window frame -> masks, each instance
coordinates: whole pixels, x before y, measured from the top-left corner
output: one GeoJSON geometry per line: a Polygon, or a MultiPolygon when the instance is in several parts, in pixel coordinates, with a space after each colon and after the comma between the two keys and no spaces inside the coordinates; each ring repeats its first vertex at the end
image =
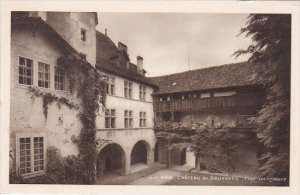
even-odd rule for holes
{"type": "Polygon", "coordinates": [[[53,76],[54,74],[54,80],[53,78],[54,82],[54,89],[58,91],[64,91],[62,92],[66,91],[66,74],[64,70],[62,69],[64,68],[62,68],[57,65],[54,66],[54,71],[53,76]],[[62,73],[63,80],[62,83],[57,82],[56,79],[56,70],[59,69],[60,69],[62,73]],[[59,84],[57,85],[62,85],[63,87],[63,89],[57,89],[56,87],[57,83],[59,84]]]}
{"type": "Polygon", "coordinates": [[[105,114],[104,119],[105,117],[104,125],[105,129],[115,129],[116,127],[116,109],[107,109],[105,110],[105,114]],[[107,119],[109,121],[108,125],[109,124],[107,128],[107,122],[106,124],[107,119]],[[114,111],[114,115],[112,115],[112,111],[114,111]],[[113,124],[112,122],[113,120],[113,124]]]}
{"type": "Polygon", "coordinates": [[[146,89],[147,89],[145,85],[139,85],[139,99],[142,101],[146,101],[146,89]]]}
{"type": "MultiPolygon", "coordinates": [[[[24,86],[33,86],[34,84],[34,71],[35,70],[34,66],[35,68],[34,64],[34,60],[31,58],[20,55],[18,55],[18,75],[17,80],[18,78],[18,84],[24,86]],[[26,63],[26,58],[27,59],[32,61],[31,74],[31,83],[30,85],[22,83],[21,84],[19,78],[20,76],[20,58],[24,58],[26,63]]],[[[26,66],[26,65],[25,63],[25,68],[26,66]]],[[[27,74],[26,77],[27,79],[27,74]]],[[[23,64],[22,66],[24,66],[23,64]]]]}
{"type": "Polygon", "coordinates": [[[140,111],[139,116],[139,126],[141,127],[145,127],[143,128],[147,127],[147,116],[146,112],[142,111],[140,111]]]}
{"type": "Polygon", "coordinates": [[[85,28],[81,28],[80,33],[80,39],[81,41],[86,43],[87,41],[87,30],[85,28]]]}
{"type": "Polygon", "coordinates": [[[124,97],[129,99],[133,99],[132,92],[133,94],[133,82],[126,80],[124,80],[124,97]]]}
{"type": "MultiPolygon", "coordinates": [[[[37,82],[38,80],[37,87],[45,89],[51,89],[51,65],[47,63],[39,61],[37,61],[38,63],[38,70],[37,68],[38,75],[37,82]],[[39,75],[40,71],[39,68],[40,64],[43,64],[44,66],[44,71],[46,66],[50,67],[49,68],[48,71],[49,69],[49,78],[47,81],[44,77],[43,81],[40,77],[39,79],[39,75]],[[39,86],[39,81],[43,82],[44,84],[43,84],[44,86],[39,86]],[[46,82],[48,82],[48,87],[45,87],[45,83],[46,82]]],[[[46,72],[41,72],[41,74],[46,74],[46,72]]]]}
{"type": "Polygon", "coordinates": [[[109,95],[114,96],[115,94],[115,87],[116,89],[115,80],[116,80],[115,77],[106,75],[107,85],[106,93],[109,95]]]}
{"type": "Polygon", "coordinates": [[[15,153],[16,163],[16,169],[18,173],[25,177],[27,177],[33,175],[37,175],[44,174],[46,171],[46,154],[47,142],[46,133],[33,133],[35,134],[29,133],[22,133],[16,135],[16,150],[15,148],[16,154],[15,153]],[[21,144],[20,142],[22,138],[30,138],[30,167],[31,171],[29,173],[25,173],[21,174],[20,169],[21,155],[20,157],[21,148],[21,144]],[[43,155],[43,170],[34,171],[35,166],[34,164],[35,160],[34,158],[35,154],[34,149],[34,138],[39,138],[37,137],[42,137],[43,139],[43,149],[42,147],[43,155]]]}
{"type": "Polygon", "coordinates": [[[124,110],[124,128],[133,128],[133,111],[131,110],[124,110]]]}

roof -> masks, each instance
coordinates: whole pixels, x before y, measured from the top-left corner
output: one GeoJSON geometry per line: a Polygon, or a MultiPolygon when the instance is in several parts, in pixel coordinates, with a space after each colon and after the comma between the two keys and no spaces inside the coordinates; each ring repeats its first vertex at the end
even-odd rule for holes
{"type": "Polygon", "coordinates": [[[152,87],[157,88],[157,85],[156,85],[148,78],[136,72],[131,71],[117,66],[114,62],[104,59],[100,57],[97,57],[96,66],[96,68],[104,72],[105,72],[118,75],[119,76],[123,77],[129,80],[135,81],[143,84],[148,85],[152,87]]]}
{"type": "Polygon", "coordinates": [[[152,82],[159,86],[159,90],[154,93],[155,94],[176,93],[180,92],[195,91],[214,89],[226,88],[233,87],[237,87],[253,85],[258,85],[263,84],[258,80],[257,76],[260,70],[259,65],[252,64],[247,62],[241,62],[243,63],[230,64],[200,69],[183,72],[179,73],[156,77],[151,77],[152,82]]]}
{"type": "Polygon", "coordinates": [[[41,18],[37,17],[22,17],[20,18],[12,18],[11,22],[12,26],[12,28],[16,26],[22,26],[31,28],[34,30],[38,29],[42,32],[47,34],[47,38],[56,43],[57,46],[61,48],[63,52],[68,52],[64,54],[68,54],[74,57],[75,59],[80,61],[80,64],[83,64],[87,69],[95,68],[85,60],[85,59],[81,57],[79,52],[78,52],[65,40],[49,25],[43,20],[41,18]]]}
{"type": "MultiPolygon", "coordinates": [[[[129,61],[129,70],[125,68],[123,68],[117,65],[115,61],[113,61],[114,57],[118,56],[120,54],[124,55],[127,54],[124,50],[120,51],[110,38],[102,33],[97,31],[96,34],[96,68],[102,71],[117,75],[125,78],[129,80],[135,81],[147,85],[154,87],[157,87],[153,82],[143,75],[139,74],[137,71],[137,66],[129,61]]],[[[126,58],[128,61],[129,59],[126,58]]]]}
{"type": "Polygon", "coordinates": [[[96,31],[97,53],[97,57],[100,57],[106,59],[110,59],[112,57],[119,51],[117,47],[109,37],[105,35],[98,31],[96,31]]]}

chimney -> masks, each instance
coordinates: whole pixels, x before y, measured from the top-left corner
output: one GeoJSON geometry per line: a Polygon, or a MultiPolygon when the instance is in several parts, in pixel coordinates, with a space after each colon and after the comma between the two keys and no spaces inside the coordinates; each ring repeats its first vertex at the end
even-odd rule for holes
{"type": "Polygon", "coordinates": [[[124,44],[120,42],[118,42],[118,48],[120,51],[124,50],[127,54],[127,46],[124,44]]]}
{"type": "Polygon", "coordinates": [[[107,29],[105,29],[105,36],[107,36],[107,29]]]}
{"type": "Polygon", "coordinates": [[[46,22],[47,20],[47,13],[43,11],[31,11],[30,13],[29,11],[29,16],[32,17],[39,17],[46,22]]]}
{"type": "Polygon", "coordinates": [[[144,75],[143,62],[143,58],[141,56],[137,56],[137,70],[139,74],[144,75]]]}

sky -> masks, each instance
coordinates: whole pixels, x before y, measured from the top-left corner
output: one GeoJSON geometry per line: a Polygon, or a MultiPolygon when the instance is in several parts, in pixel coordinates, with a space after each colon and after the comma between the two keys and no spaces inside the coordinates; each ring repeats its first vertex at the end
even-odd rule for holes
{"type": "Polygon", "coordinates": [[[246,48],[251,42],[250,38],[245,38],[245,35],[238,36],[240,29],[246,25],[247,18],[248,14],[239,14],[185,13],[112,13],[98,12],[99,23],[96,29],[104,34],[106,28],[108,35],[116,45],[119,41],[128,46],[128,52],[131,62],[136,63],[136,56],[141,55],[144,60],[144,68],[147,72],[146,76],[158,76],[186,71],[196,69],[238,62],[247,60],[249,56],[243,56],[236,59],[232,55],[235,50],[246,48]]]}

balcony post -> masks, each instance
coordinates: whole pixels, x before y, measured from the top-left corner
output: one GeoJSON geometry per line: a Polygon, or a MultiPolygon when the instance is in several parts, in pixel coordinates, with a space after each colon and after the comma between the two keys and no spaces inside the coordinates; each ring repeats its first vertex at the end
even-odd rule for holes
{"type": "Polygon", "coordinates": [[[170,118],[171,122],[175,121],[174,112],[175,111],[171,111],[171,120],[170,118]]]}
{"type": "MultiPolygon", "coordinates": [[[[168,149],[170,148],[168,148],[167,152],[168,156],[168,160],[167,164],[168,168],[171,168],[172,164],[171,166],[171,150],[168,149]]],[[[171,141],[172,140],[168,139],[168,147],[169,147],[170,147],[171,143],[171,141]]]]}

